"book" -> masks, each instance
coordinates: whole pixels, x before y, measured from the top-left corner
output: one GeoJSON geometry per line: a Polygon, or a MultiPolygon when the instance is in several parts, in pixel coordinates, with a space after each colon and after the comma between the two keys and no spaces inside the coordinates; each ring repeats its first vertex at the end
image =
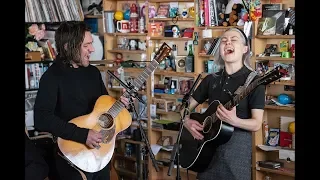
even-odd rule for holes
{"type": "Polygon", "coordinates": [[[282,10],[282,4],[262,4],[262,16],[264,17],[263,11],[268,10],[282,10]]]}
{"type": "Polygon", "coordinates": [[[283,166],[283,163],[281,162],[268,160],[266,161],[259,161],[257,162],[258,166],[265,168],[276,169],[277,169],[283,166]]]}
{"type": "Polygon", "coordinates": [[[278,128],[270,128],[269,133],[269,134],[268,138],[267,143],[266,145],[273,146],[278,146],[279,144],[280,129],[278,128]]]}

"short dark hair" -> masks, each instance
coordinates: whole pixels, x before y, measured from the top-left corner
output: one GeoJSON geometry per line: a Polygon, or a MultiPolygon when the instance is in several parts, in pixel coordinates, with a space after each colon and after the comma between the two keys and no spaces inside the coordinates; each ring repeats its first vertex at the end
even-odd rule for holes
{"type": "Polygon", "coordinates": [[[57,61],[60,61],[64,64],[70,64],[70,61],[80,61],[80,48],[85,36],[85,32],[90,31],[91,31],[91,29],[85,22],[81,21],[70,21],[66,22],[62,22],[59,27],[56,31],[55,34],[55,38],[56,48],[58,55],[57,61]]]}

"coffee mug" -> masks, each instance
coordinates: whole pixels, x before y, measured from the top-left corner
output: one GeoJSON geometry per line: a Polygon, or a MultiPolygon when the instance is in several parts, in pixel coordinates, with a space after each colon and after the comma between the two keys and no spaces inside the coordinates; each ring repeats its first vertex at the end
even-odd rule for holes
{"type": "Polygon", "coordinates": [[[117,26],[116,26],[118,31],[122,33],[129,33],[130,31],[130,22],[127,20],[119,20],[121,21],[117,21],[117,26]]]}

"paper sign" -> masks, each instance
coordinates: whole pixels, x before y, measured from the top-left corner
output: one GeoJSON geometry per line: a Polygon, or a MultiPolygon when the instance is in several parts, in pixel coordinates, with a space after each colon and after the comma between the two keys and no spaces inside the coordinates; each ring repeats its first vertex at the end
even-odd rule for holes
{"type": "Polygon", "coordinates": [[[289,161],[295,161],[295,151],[293,150],[279,150],[279,159],[281,159],[289,161]]]}

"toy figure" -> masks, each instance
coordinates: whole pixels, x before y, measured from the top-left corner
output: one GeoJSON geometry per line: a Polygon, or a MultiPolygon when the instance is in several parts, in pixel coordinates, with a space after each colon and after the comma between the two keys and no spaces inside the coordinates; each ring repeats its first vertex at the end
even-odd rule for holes
{"type": "Polygon", "coordinates": [[[130,50],[136,50],[137,44],[136,40],[131,39],[130,42],[130,50]]]}
{"type": "Polygon", "coordinates": [[[173,26],[172,29],[174,39],[175,38],[179,37],[179,32],[180,34],[179,29],[177,26],[173,26]]]}
{"type": "Polygon", "coordinates": [[[134,33],[138,33],[138,15],[139,17],[136,4],[133,3],[130,8],[130,32],[134,33]]]}

